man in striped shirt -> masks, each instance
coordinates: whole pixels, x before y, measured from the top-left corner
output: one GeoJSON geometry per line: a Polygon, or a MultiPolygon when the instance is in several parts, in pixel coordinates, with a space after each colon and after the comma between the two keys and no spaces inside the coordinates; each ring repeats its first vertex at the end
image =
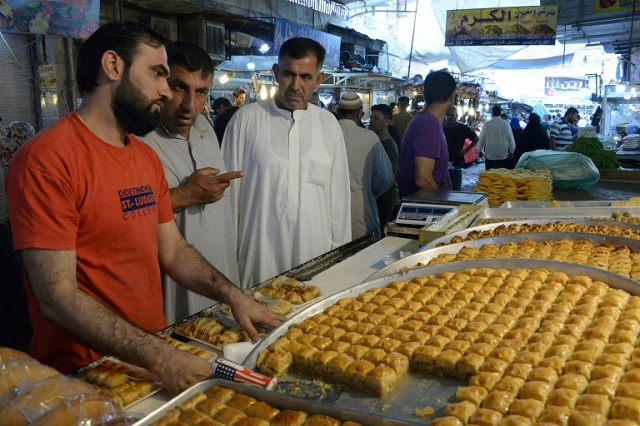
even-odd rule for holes
{"type": "Polygon", "coordinates": [[[550,148],[553,150],[564,150],[568,145],[572,144],[574,138],[571,131],[571,126],[576,125],[579,119],[579,111],[574,107],[569,107],[566,112],[565,115],[558,120],[553,122],[550,127],[550,135],[549,139],[550,143],[550,148]]]}

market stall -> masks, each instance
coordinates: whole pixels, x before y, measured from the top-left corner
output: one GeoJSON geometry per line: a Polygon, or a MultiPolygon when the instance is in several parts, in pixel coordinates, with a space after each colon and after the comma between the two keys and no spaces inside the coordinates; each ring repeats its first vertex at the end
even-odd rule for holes
{"type": "MultiPolygon", "coordinates": [[[[497,207],[475,202],[474,215],[463,229],[452,228],[420,247],[417,237],[406,238],[389,236],[376,241],[369,235],[282,274],[289,278],[271,280],[250,291],[259,299],[279,282],[300,290],[298,296],[315,287],[318,291],[289,311],[287,323],[266,334],[258,345],[211,343],[202,336],[189,338],[179,327],[214,320],[225,327],[230,317],[225,305],[216,305],[162,331],[166,339],[178,347],[213,361],[218,378],[200,383],[174,398],[149,374],[108,357],[88,366],[77,375],[125,407],[122,414],[109,405],[110,416],[146,426],[168,418],[196,421],[227,416],[269,418],[277,424],[296,424],[279,412],[302,419],[328,417],[346,423],[375,425],[420,424],[439,418],[464,424],[483,414],[497,421],[513,415],[544,420],[554,412],[549,404],[533,403],[533,411],[526,409],[528,398],[505,394],[503,379],[527,394],[549,374],[562,384],[574,376],[562,367],[584,357],[583,349],[602,334],[598,318],[613,317],[603,341],[589,357],[592,371],[616,371],[608,362],[622,363],[617,368],[634,369],[640,358],[634,349],[638,333],[627,333],[629,327],[640,327],[640,210],[635,199],[588,201],[512,201],[497,207]],[[148,384],[150,391],[133,400],[124,400],[131,392],[115,397],[115,373],[124,374],[123,390],[148,384]],[[266,391],[228,380],[261,382],[262,377],[236,371],[243,368],[279,379],[262,383],[273,390],[266,391]],[[560,361],[553,347],[567,345],[567,338],[574,344],[560,361]],[[225,356],[244,365],[215,364],[215,359],[225,356]],[[331,363],[339,354],[346,364],[331,363]],[[248,410],[260,400],[261,411],[248,410]],[[575,311],[562,308],[570,303],[575,311]]],[[[634,397],[614,398],[608,411],[573,408],[567,412],[579,419],[584,414],[637,421],[635,411],[627,411],[634,397]]],[[[611,391],[630,392],[634,378],[618,375],[611,391]]],[[[581,390],[572,389],[580,402],[587,399],[589,380],[581,390]]]]}

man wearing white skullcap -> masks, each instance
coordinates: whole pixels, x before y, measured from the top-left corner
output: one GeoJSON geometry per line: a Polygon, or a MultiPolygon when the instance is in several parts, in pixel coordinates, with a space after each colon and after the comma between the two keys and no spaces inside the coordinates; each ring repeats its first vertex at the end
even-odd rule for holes
{"type": "Polygon", "coordinates": [[[391,163],[377,135],[372,131],[358,126],[357,122],[360,117],[362,109],[362,101],[359,95],[353,92],[347,92],[341,97],[338,106],[339,123],[343,133],[348,157],[351,198],[351,227],[353,239],[372,233],[379,238],[381,234],[380,222],[376,200],[393,184],[393,173],[391,163]]]}

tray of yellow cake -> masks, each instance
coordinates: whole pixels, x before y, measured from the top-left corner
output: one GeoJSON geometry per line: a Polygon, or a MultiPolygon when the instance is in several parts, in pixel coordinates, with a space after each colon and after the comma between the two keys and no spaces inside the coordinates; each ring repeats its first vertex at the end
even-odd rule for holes
{"type": "Polygon", "coordinates": [[[448,244],[513,234],[528,234],[542,232],[575,232],[608,235],[640,239],[640,225],[625,223],[617,223],[579,219],[557,219],[535,220],[522,219],[522,220],[508,221],[475,226],[442,236],[426,244],[421,250],[426,250],[448,244]]]}
{"type": "Polygon", "coordinates": [[[602,424],[611,419],[632,422],[640,422],[640,294],[638,282],[598,268],[555,261],[527,259],[481,259],[436,265],[411,270],[401,277],[390,276],[360,284],[324,300],[293,317],[264,338],[246,358],[244,365],[267,375],[279,377],[275,391],[330,403],[334,406],[369,412],[377,412],[409,424],[455,425],[470,424],[531,424],[537,422],[560,424],[602,424]]]}
{"type": "Polygon", "coordinates": [[[385,267],[368,277],[365,282],[393,274],[401,274],[411,269],[443,263],[476,259],[488,259],[523,258],[552,260],[586,265],[601,268],[640,281],[640,239],[629,238],[609,235],[574,232],[538,232],[510,234],[450,244],[417,252],[385,267]]]}

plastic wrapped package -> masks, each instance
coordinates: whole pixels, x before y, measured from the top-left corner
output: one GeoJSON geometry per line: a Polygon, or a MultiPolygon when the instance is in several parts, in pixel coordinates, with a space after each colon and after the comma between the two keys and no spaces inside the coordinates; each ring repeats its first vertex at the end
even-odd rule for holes
{"type": "Polygon", "coordinates": [[[121,410],[113,401],[108,398],[95,395],[82,395],[73,399],[64,401],[51,410],[46,412],[30,424],[34,426],[57,426],[72,425],[95,426],[111,426],[120,425],[124,426],[132,424],[137,419],[130,416],[124,415],[121,410]]]}
{"type": "Polygon", "coordinates": [[[95,395],[96,393],[90,384],[59,374],[30,384],[19,389],[13,398],[5,401],[5,405],[0,410],[0,414],[3,424],[10,425],[25,425],[30,424],[37,419],[60,404],[76,398],[81,395],[95,395]]]}
{"type": "Polygon", "coordinates": [[[26,354],[6,348],[0,348],[0,424],[4,426],[40,425],[61,425],[82,424],[86,426],[120,424],[127,425],[133,422],[124,415],[119,407],[109,399],[98,395],[93,385],[61,374],[57,371],[40,363],[26,354]]]}
{"type": "Polygon", "coordinates": [[[515,168],[521,168],[534,171],[542,169],[549,170],[552,176],[554,188],[559,188],[587,190],[595,185],[600,179],[600,173],[594,164],[591,159],[581,154],[573,152],[544,150],[537,150],[532,152],[528,152],[522,155],[515,168]]]}
{"type": "Polygon", "coordinates": [[[46,378],[61,375],[58,371],[42,364],[27,356],[28,357],[13,358],[3,357],[0,361],[0,409],[18,394],[20,390],[46,378]]]}

